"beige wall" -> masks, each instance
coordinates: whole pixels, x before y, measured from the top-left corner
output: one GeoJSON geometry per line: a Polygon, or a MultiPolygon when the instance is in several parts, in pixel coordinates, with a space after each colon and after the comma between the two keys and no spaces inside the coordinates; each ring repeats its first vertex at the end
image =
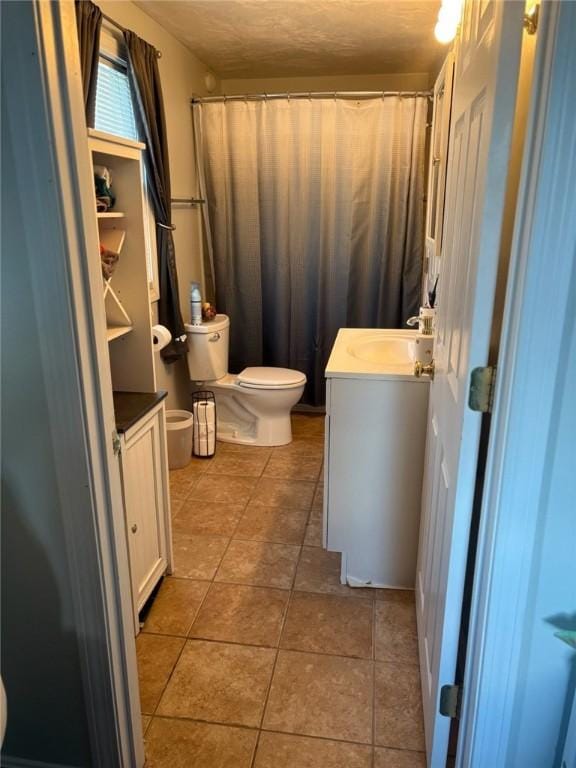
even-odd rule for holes
{"type": "Polygon", "coordinates": [[[221,84],[221,93],[231,95],[257,93],[272,93],[347,90],[363,91],[368,90],[428,90],[430,78],[429,73],[405,73],[403,74],[384,74],[320,76],[246,79],[222,79],[221,84]]]}
{"type": "MultiPolygon", "coordinates": [[[[209,69],[185,47],[154,20],[128,0],[97,0],[97,4],[103,12],[125,27],[130,29],[161,51],[162,55],[159,64],[165,106],[172,191],[172,197],[198,197],[198,188],[195,161],[190,100],[193,95],[206,95],[204,78],[209,69]]],[[[180,301],[185,322],[188,322],[188,304],[189,282],[194,280],[203,282],[201,224],[201,208],[173,207],[173,224],[177,227],[174,233],[179,281],[180,301]]],[[[189,383],[186,365],[184,361],[167,367],[157,358],[157,383],[159,388],[168,390],[168,408],[189,408],[189,383]]]]}

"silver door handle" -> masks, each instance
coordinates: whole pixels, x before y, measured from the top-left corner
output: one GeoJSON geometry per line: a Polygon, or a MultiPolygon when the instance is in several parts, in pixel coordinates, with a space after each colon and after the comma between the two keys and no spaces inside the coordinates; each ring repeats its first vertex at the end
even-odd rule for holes
{"type": "Polygon", "coordinates": [[[210,342],[216,342],[216,341],[220,340],[221,336],[220,333],[214,333],[209,339],[210,342]]]}

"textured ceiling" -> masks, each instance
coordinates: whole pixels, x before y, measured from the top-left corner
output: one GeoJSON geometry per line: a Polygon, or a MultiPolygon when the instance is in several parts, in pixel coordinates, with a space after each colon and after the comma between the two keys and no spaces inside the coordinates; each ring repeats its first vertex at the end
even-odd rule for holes
{"type": "Polygon", "coordinates": [[[433,71],[443,48],[434,40],[433,31],[440,4],[437,0],[136,0],[137,5],[181,41],[221,78],[234,78],[422,72],[433,71]]]}

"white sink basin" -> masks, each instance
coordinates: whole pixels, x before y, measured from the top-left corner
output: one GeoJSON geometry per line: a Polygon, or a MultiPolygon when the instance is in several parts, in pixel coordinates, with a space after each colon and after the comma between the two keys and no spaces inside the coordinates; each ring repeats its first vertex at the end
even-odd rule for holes
{"type": "Polygon", "coordinates": [[[426,379],[414,377],[414,344],[417,334],[416,330],[392,329],[339,329],[325,372],[327,378],[336,377],[390,379],[401,379],[422,382],[426,379]]]}
{"type": "Polygon", "coordinates": [[[385,337],[376,334],[367,336],[363,336],[349,344],[348,353],[359,360],[384,366],[402,366],[411,363],[412,359],[411,349],[413,345],[413,339],[390,335],[385,337]]]}

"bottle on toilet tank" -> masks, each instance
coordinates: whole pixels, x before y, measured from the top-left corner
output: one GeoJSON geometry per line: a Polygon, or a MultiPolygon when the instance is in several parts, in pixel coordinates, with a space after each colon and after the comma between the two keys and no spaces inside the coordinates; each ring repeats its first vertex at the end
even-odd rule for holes
{"type": "Polygon", "coordinates": [[[191,325],[202,325],[202,298],[199,284],[193,281],[190,285],[190,299],[191,321],[191,325]]]}

